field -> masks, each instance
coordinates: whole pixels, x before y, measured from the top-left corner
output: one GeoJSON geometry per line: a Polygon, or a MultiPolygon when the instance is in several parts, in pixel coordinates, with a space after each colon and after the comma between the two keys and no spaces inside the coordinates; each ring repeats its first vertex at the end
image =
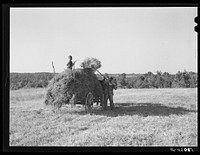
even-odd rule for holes
{"type": "Polygon", "coordinates": [[[197,88],[179,89],[119,89],[114,92],[114,100],[116,108],[112,111],[108,108],[108,110],[104,111],[98,106],[94,106],[93,115],[85,114],[85,108],[81,105],[72,108],[68,105],[62,107],[60,113],[52,113],[51,108],[44,105],[43,102],[46,89],[40,89],[25,89],[10,91],[10,109],[9,132],[9,142],[10,146],[197,146],[198,135],[197,134],[197,116],[198,112],[197,105],[197,88]]]}

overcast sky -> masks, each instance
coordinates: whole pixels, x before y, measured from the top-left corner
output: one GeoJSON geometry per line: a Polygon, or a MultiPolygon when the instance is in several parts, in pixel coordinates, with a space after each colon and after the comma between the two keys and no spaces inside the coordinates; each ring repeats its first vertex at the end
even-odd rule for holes
{"type": "Polygon", "coordinates": [[[80,64],[86,57],[93,57],[99,59],[103,65],[99,70],[103,73],[145,73],[150,71],[154,73],[159,69],[163,72],[176,73],[178,70],[183,71],[184,69],[197,72],[197,34],[194,30],[195,23],[194,19],[197,15],[197,7],[156,7],[104,8],[93,8],[11,8],[10,13],[10,72],[53,72],[51,64],[53,60],[56,72],[60,72],[64,70],[68,61],[68,55],[73,55],[73,60],[77,60],[75,68],[80,68],[80,64]]]}

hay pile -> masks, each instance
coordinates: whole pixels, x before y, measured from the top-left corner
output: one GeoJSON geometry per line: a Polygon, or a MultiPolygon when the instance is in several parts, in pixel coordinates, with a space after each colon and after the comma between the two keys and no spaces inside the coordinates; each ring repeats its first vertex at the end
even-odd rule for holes
{"type": "Polygon", "coordinates": [[[85,99],[88,92],[92,93],[94,97],[102,97],[103,92],[102,89],[101,85],[91,68],[87,68],[83,69],[77,69],[73,70],[73,71],[68,69],[60,73],[53,78],[50,82],[48,86],[47,92],[45,98],[45,102],[44,100],[45,105],[50,105],[55,106],[60,108],[62,105],[71,103],[72,104],[76,104],[77,102],[81,102],[81,104],[85,104],[85,99]]]}

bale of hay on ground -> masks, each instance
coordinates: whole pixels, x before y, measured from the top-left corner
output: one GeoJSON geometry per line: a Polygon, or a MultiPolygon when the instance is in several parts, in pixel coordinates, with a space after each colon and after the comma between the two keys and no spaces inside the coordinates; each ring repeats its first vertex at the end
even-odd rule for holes
{"type": "Polygon", "coordinates": [[[81,102],[81,104],[85,104],[86,95],[90,92],[92,93],[94,97],[102,97],[103,92],[102,89],[101,85],[93,71],[89,68],[84,68],[86,69],[78,69],[72,70],[68,69],[56,75],[50,82],[48,86],[47,91],[45,97],[45,102],[44,100],[45,105],[49,105],[61,107],[62,105],[71,103],[72,104],[76,104],[77,102],[81,102]]]}

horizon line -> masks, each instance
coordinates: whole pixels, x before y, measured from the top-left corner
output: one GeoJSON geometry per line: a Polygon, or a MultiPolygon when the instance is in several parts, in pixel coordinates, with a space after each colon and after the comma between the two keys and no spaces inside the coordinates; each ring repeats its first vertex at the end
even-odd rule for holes
{"type": "MultiPolygon", "coordinates": [[[[142,73],[143,72],[138,73],[130,72],[132,73],[128,72],[130,73],[123,72],[119,73],[108,73],[106,72],[101,74],[125,74],[123,73],[128,74],[145,74],[149,72],[153,73],[154,75],[154,72],[150,71],[146,72],[142,73]]],[[[43,71],[31,72],[17,72],[13,71],[15,72],[8,72],[11,73],[34,73],[32,74],[37,73],[54,73],[54,72],[43,71]]],[[[172,73],[165,71],[159,70],[155,71],[156,74],[157,71],[161,71],[163,73],[167,72],[167,73],[171,74],[175,74],[179,72],[180,71],[180,72],[184,72],[184,71],[197,73],[196,71],[189,71],[185,69],[182,71],[180,70],[179,69],[176,73],[172,73]]],[[[56,75],[57,74],[63,72],[63,71],[59,72],[55,72],[56,75]]]]}

